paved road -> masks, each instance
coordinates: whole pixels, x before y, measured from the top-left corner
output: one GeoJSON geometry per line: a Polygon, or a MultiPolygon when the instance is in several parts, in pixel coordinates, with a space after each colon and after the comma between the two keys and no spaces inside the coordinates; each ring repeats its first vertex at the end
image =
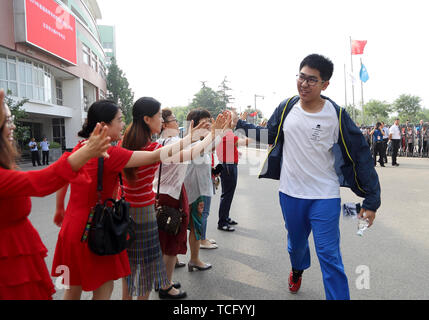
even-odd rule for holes
{"type": "MultiPolygon", "coordinates": [[[[315,253],[312,236],[310,238],[312,265],[304,274],[301,290],[297,295],[288,294],[287,277],[291,267],[286,249],[286,234],[278,200],[278,182],[269,180],[257,180],[257,162],[264,158],[263,152],[243,151],[242,163],[239,167],[239,181],[230,216],[239,222],[235,232],[227,233],[217,230],[217,215],[219,204],[219,193],[213,198],[211,212],[208,222],[208,236],[217,240],[220,249],[201,251],[201,256],[204,261],[214,264],[211,271],[189,273],[186,268],[176,270],[174,280],[181,282],[190,299],[211,300],[215,299],[272,300],[292,300],[325,299],[319,264],[315,253]]],[[[388,165],[384,168],[377,167],[382,187],[382,206],[377,215],[374,226],[361,238],[356,235],[356,224],[352,221],[341,219],[341,248],[352,299],[360,300],[369,299],[429,299],[429,267],[429,200],[428,195],[429,159],[408,159],[400,158],[400,167],[394,168],[388,165]],[[369,273],[369,283],[367,278],[362,278],[369,273]],[[364,285],[370,285],[367,290],[364,285]]],[[[31,219],[41,236],[49,251],[47,263],[50,269],[59,229],[52,224],[55,196],[50,196],[43,199],[34,198],[31,219]]],[[[343,202],[356,202],[360,199],[344,188],[341,192],[343,202]]],[[[121,299],[121,283],[117,280],[112,299],[121,299]]],[[[63,292],[59,289],[54,299],[61,299],[63,292]]],[[[179,256],[181,260],[187,262],[189,257],[189,252],[187,256],[179,256]]],[[[85,293],[82,299],[91,299],[91,294],[85,293]]],[[[150,299],[158,299],[157,294],[153,293],[150,299]]]]}

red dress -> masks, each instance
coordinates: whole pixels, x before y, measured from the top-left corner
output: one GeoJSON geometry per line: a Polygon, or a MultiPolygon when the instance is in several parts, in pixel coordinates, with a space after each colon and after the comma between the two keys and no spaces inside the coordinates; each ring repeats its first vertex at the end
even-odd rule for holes
{"type": "Polygon", "coordinates": [[[80,183],[88,183],[89,179],[81,176],[72,170],[67,158],[70,154],[66,153],[56,162],[44,170],[24,172],[0,168],[0,300],[43,300],[52,299],[55,289],[44,260],[47,255],[47,250],[42,242],[38,233],[32,225],[28,218],[31,210],[31,197],[43,197],[56,191],[71,181],[80,181],[80,183]]]}
{"type": "MultiPolygon", "coordinates": [[[[81,242],[81,240],[90,210],[94,206],[98,200],[97,191],[97,177],[98,159],[92,159],[80,170],[84,172],[92,179],[91,183],[85,184],[71,183],[71,192],[63,223],[59,234],[54,257],[52,271],[51,275],[57,277],[62,275],[62,271],[58,273],[56,271],[58,267],[65,266],[69,268],[69,286],[81,286],[83,291],[94,291],[108,281],[125,277],[130,274],[130,268],[126,250],[117,255],[101,256],[94,254],[88,247],[87,242],[81,242]]],[[[121,172],[131,157],[133,152],[116,146],[108,149],[109,158],[104,160],[103,182],[102,201],[111,198],[118,185],[118,173],[121,172]]],[[[81,142],[76,146],[75,150],[81,147],[81,142]]]]}

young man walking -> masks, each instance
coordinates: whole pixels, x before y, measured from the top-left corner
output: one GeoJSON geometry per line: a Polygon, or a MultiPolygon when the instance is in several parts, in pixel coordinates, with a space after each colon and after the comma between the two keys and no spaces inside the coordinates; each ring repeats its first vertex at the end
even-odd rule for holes
{"type": "Polygon", "coordinates": [[[326,299],[350,299],[348,284],[340,251],[340,239],[339,222],[341,207],[340,186],[349,187],[359,196],[365,198],[359,215],[367,218],[371,227],[375,218],[375,214],[380,205],[380,186],[369,147],[362,134],[346,112],[330,99],[320,94],[327,89],[333,72],[333,63],[321,55],[311,54],[302,61],[297,78],[297,87],[299,95],[283,101],[271,117],[266,128],[258,127],[235,118],[236,128],[244,130],[245,134],[260,141],[262,130],[268,130],[268,143],[272,146],[259,178],[280,180],[279,195],[280,203],[288,235],[288,250],[292,267],[289,277],[289,291],[295,293],[299,291],[304,270],[310,268],[310,250],[308,242],[309,233],[313,232],[315,246],[322,272],[326,299]]]}

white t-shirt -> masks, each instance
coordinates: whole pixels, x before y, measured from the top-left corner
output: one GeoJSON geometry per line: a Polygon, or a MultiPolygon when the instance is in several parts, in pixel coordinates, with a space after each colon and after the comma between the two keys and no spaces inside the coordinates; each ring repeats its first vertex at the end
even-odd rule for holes
{"type": "Polygon", "coordinates": [[[389,130],[389,134],[392,134],[392,139],[401,139],[401,137],[400,130],[398,126],[394,124],[394,125],[391,126],[389,130]]]}
{"type": "Polygon", "coordinates": [[[340,183],[334,167],[335,160],[333,152],[333,145],[338,142],[339,132],[339,123],[335,107],[327,100],[322,110],[317,113],[309,113],[303,110],[300,101],[295,105],[286,118],[283,127],[284,136],[283,157],[280,181],[280,192],[296,198],[305,199],[327,199],[340,198],[340,183]]]}
{"type": "MultiPolygon", "coordinates": [[[[201,156],[197,157],[191,161],[188,165],[184,182],[189,204],[194,202],[201,196],[206,196],[211,197],[214,195],[212,178],[211,177],[211,152],[206,152],[201,156]]],[[[193,147],[197,142],[196,142],[190,145],[193,147]]]]}
{"type": "Polygon", "coordinates": [[[388,139],[389,137],[389,129],[386,127],[384,127],[383,130],[383,139],[388,139]]]}

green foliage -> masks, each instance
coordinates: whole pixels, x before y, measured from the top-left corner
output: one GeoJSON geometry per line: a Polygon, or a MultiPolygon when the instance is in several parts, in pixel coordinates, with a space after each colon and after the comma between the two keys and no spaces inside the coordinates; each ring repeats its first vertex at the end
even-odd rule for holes
{"type": "Polygon", "coordinates": [[[59,144],[60,143],[55,142],[50,142],[50,149],[59,149],[63,147],[59,144]]]}
{"type": "Polygon", "coordinates": [[[228,87],[228,85],[229,81],[228,81],[226,76],[225,75],[224,79],[219,86],[219,90],[217,92],[218,96],[219,94],[220,99],[223,103],[223,109],[225,109],[229,103],[231,103],[234,99],[232,96],[227,93],[232,90],[232,89],[228,87]]]}
{"type": "Polygon", "coordinates": [[[371,122],[366,124],[373,124],[379,121],[387,122],[389,118],[389,114],[393,111],[392,105],[384,101],[374,100],[370,100],[369,102],[364,105],[364,114],[366,119],[364,119],[371,122]]]}
{"type": "Polygon", "coordinates": [[[130,88],[129,83],[124,73],[118,66],[115,59],[116,58],[112,58],[111,64],[108,69],[107,82],[108,98],[112,100],[120,106],[122,110],[124,117],[125,123],[128,125],[132,120],[132,109],[134,101],[134,94],[130,88]]]}
{"type": "Polygon", "coordinates": [[[176,107],[170,108],[178,121],[179,127],[185,127],[186,119],[189,112],[191,110],[189,106],[184,106],[186,107],[176,107]]]}
{"type": "Polygon", "coordinates": [[[422,111],[418,113],[417,118],[419,121],[422,120],[425,122],[429,122],[429,109],[423,109],[422,111]]]}
{"type": "Polygon", "coordinates": [[[193,100],[189,106],[189,111],[196,108],[202,108],[208,110],[211,114],[214,119],[219,114],[225,110],[226,106],[222,96],[220,96],[218,92],[215,91],[211,88],[206,86],[204,81],[202,83],[202,87],[199,92],[195,94],[193,100]]]}
{"type": "Polygon", "coordinates": [[[14,137],[15,141],[17,141],[19,145],[23,145],[27,141],[30,139],[30,128],[26,126],[22,125],[22,121],[28,118],[28,115],[26,111],[21,108],[30,100],[28,99],[24,99],[16,101],[11,98],[10,96],[12,92],[9,89],[5,98],[5,103],[9,106],[11,113],[15,118],[14,123],[15,124],[14,137]]]}
{"type": "Polygon", "coordinates": [[[421,104],[421,98],[417,96],[402,94],[399,98],[395,100],[393,104],[394,110],[398,112],[398,116],[401,122],[408,120],[412,123],[416,123],[421,119],[418,119],[418,115],[423,111],[421,104]]]}

